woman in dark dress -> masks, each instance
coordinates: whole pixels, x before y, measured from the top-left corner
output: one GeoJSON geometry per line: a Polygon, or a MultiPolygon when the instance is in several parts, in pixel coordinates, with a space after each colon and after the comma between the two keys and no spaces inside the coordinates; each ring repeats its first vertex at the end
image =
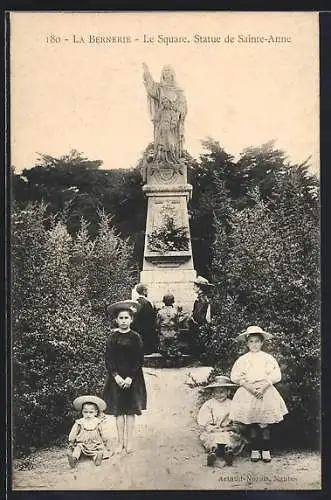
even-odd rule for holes
{"type": "Polygon", "coordinates": [[[155,352],[157,345],[157,338],[155,329],[156,311],[153,305],[147,297],[148,292],[145,284],[139,283],[136,287],[137,298],[135,300],[141,305],[134,317],[132,328],[140,334],[143,342],[145,355],[155,352]]]}
{"type": "Polygon", "coordinates": [[[146,409],[147,398],[144,377],[142,369],[144,357],[143,344],[140,335],[130,328],[133,318],[133,307],[140,307],[131,301],[123,301],[110,306],[109,311],[116,319],[118,327],[109,336],[107,341],[105,361],[108,374],[103,396],[107,404],[107,413],[116,416],[117,438],[117,446],[114,453],[120,453],[124,448],[128,454],[133,451],[132,440],[135,419],[135,415],[141,415],[142,411],[146,409]]]}
{"type": "Polygon", "coordinates": [[[197,341],[200,329],[204,325],[211,322],[210,300],[208,296],[213,286],[206,278],[199,276],[194,280],[194,290],[197,295],[197,297],[193,305],[193,309],[188,321],[190,334],[190,338],[191,354],[196,357],[199,357],[199,350],[197,341]]]}

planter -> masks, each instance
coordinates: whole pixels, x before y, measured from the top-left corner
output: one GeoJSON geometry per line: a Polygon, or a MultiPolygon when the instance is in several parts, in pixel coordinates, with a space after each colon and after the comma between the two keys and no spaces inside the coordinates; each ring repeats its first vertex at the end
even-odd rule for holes
{"type": "Polygon", "coordinates": [[[184,262],[185,262],[191,258],[191,252],[187,250],[188,251],[171,251],[162,253],[160,252],[152,252],[150,251],[144,254],[145,259],[153,263],[154,264],[158,264],[163,265],[170,264],[173,266],[179,265],[184,262]]]}

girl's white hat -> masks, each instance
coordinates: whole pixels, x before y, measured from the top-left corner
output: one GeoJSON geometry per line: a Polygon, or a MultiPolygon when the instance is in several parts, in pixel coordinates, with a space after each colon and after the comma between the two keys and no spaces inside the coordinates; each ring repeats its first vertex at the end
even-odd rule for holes
{"type": "Polygon", "coordinates": [[[237,385],[233,383],[232,382],[229,377],[225,376],[217,376],[214,381],[214,382],[206,386],[204,386],[204,389],[210,388],[223,387],[237,387],[237,385]]]}
{"type": "Polygon", "coordinates": [[[261,335],[266,341],[274,337],[272,334],[264,331],[263,329],[258,326],[254,325],[247,327],[246,331],[241,333],[237,336],[236,340],[245,340],[250,336],[248,335],[257,334],[261,335]]]}
{"type": "Polygon", "coordinates": [[[78,397],[73,401],[73,405],[74,407],[77,411],[81,411],[83,405],[87,403],[91,403],[95,404],[98,408],[100,412],[103,412],[106,408],[107,407],[106,402],[102,399],[96,396],[90,395],[85,395],[78,397]]]}

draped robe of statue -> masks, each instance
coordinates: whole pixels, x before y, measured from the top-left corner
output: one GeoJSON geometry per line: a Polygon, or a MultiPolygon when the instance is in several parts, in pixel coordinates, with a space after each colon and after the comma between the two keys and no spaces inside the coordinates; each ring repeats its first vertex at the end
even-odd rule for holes
{"type": "Polygon", "coordinates": [[[177,86],[174,73],[171,67],[165,66],[162,71],[161,75],[160,84],[154,81],[146,65],[144,63],[144,82],[148,97],[149,110],[152,121],[154,125],[154,147],[153,160],[157,162],[175,163],[179,161],[182,156],[184,137],[184,123],[187,112],[187,105],[185,96],[183,90],[177,86]]]}

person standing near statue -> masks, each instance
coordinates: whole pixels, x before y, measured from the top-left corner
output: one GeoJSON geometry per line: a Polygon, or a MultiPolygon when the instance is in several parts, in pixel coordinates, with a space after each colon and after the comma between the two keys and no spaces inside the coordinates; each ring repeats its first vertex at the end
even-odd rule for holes
{"type": "Polygon", "coordinates": [[[157,312],[156,321],[156,331],[158,335],[159,345],[159,351],[162,355],[166,365],[171,364],[171,360],[177,358],[180,354],[178,348],[178,337],[180,313],[181,311],[180,307],[175,304],[174,294],[168,293],[163,296],[163,307],[157,312]]]}
{"type": "Polygon", "coordinates": [[[187,112],[187,105],[185,96],[183,90],[177,85],[174,71],[171,66],[164,66],[161,73],[160,83],[154,81],[146,63],[142,63],[144,71],[143,75],[144,83],[147,93],[150,116],[154,126],[154,148],[153,159],[155,162],[178,163],[183,154],[184,130],[184,123],[187,112]]]}
{"type": "Polygon", "coordinates": [[[143,340],[144,348],[144,354],[150,354],[154,352],[156,348],[156,341],[155,324],[156,312],[155,308],[147,296],[148,292],[147,288],[144,284],[140,283],[135,286],[135,295],[136,293],[135,301],[139,303],[141,307],[140,308],[135,315],[132,327],[133,330],[138,332],[143,340]]]}
{"type": "Polygon", "coordinates": [[[211,309],[209,297],[210,291],[214,286],[205,278],[199,275],[194,281],[194,290],[197,295],[197,297],[193,305],[193,309],[188,319],[189,331],[189,341],[192,355],[198,355],[197,348],[197,340],[199,333],[199,331],[202,326],[211,322],[211,309]]]}
{"type": "Polygon", "coordinates": [[[141,337],[137,332],[131,329],[134,315],[139,311],[139,304],[134,301],[126,300],[111,304],[108,308],[109,317],[115,319],[118,327],[111,331],[106,343],[105,362],[108,374],[103,393],[103,398],[107,405],[106,412],[116,418],[117,438],[117,445],[114,452],[120,454],[124,448],[128,454],[133,451],[132,443],[135,421],[135,416],[142,415],[142,410],[146,410],[147,402],[146,386],[142,367],[144,359],[143,344],[141,337]]]}

